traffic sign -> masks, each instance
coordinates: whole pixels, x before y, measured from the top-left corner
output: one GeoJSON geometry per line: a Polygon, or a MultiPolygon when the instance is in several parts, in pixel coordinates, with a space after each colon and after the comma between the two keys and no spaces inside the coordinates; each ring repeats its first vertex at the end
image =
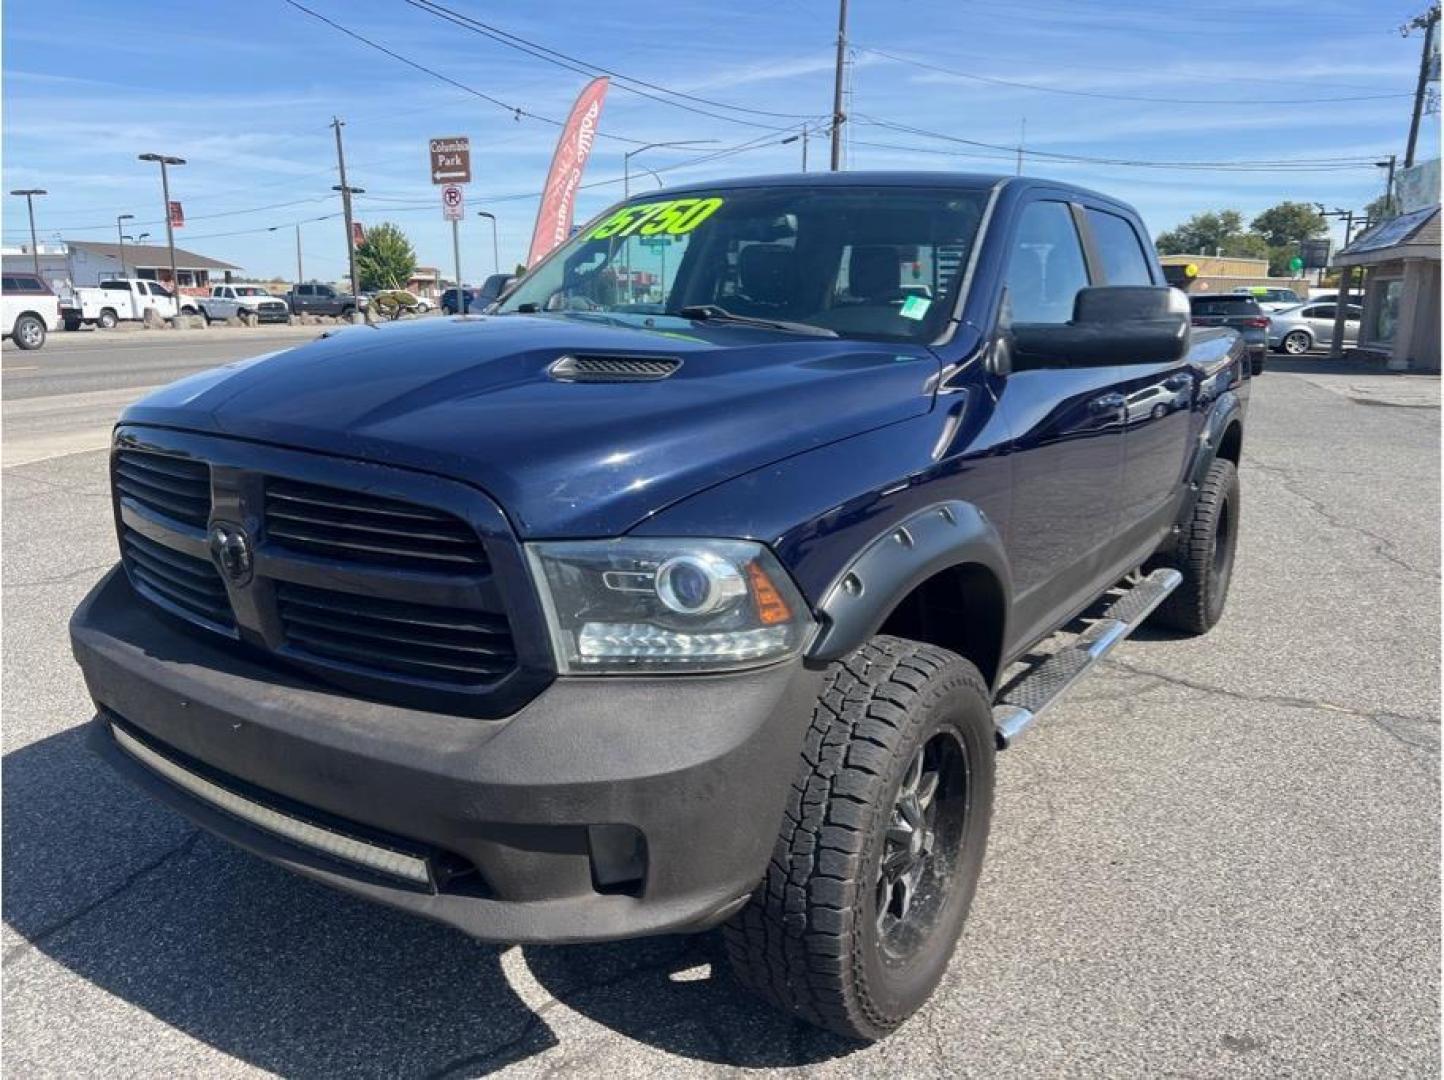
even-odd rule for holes
{"type": "Polygon", "coordinates": [[[1292,272],[1297,273],[1304,268],[1304,260],[1298,256],[1294,256],[1289,261],[1288,267],[1292,272]]]}
{"type": "Polygon", "coordinates": [[[464,196],[462,186],[454,183],[445,185],[442,189],[443,220],[454,221],[461,221],[464,216],[464,196]]]}
{"type": "Polygon", "coordinates": [[[464,136],[435,138],[430,140],[430,156],[431,178],[433,184],[461,184],[470,183],[472,179],[470,157],[469,138],[464,136]]]}

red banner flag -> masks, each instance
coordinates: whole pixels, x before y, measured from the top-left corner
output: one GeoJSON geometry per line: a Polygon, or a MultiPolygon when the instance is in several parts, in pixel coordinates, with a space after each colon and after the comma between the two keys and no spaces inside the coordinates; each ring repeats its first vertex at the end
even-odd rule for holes
{"type": "Polygon", "coordinates": [[[168,210],[170,225],[174,228],[179,228],[183,227],[185,223],[182,205],[179,201],[170,201],[168,204],[168,210]]]}
{"type": "Polygon", "coordinates": [[[569,236],[572,230],[576,192],[596,137],[601,111],[610,80],[606,77],[599,77],[590,82],[580,94],[562,130],[545,185],[527,261],[528,267],[533,266],[569,236]]]}

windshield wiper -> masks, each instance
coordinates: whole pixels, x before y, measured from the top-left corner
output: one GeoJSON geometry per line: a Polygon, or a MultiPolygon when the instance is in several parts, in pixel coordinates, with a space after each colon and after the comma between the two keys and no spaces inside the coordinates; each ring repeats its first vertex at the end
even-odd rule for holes
{"type": "Polygon", "coordinates": [[[802,322],[764,319],[735,314],[718,305],[710,304],[684,306],[675,311],[665,313],[697,321],[725,322],[833,338],[840,336],[831,329],[802,322]]]}

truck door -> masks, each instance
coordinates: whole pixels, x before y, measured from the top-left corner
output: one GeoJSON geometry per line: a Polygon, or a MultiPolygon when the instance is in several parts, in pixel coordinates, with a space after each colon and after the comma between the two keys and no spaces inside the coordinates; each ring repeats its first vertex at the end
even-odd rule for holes
{"type": "MultiPolygon", "coordinates": [[[[1118,490],[1122,476],[1125,398],[1117,366],[1072,366],[1064,356],[1037,368],[1015,364],[1003,382],[998,404],[1010,426],[1014,495],[1006,541],[1013,576],[1018,638],[1029,638],[1068,616],[1090,590],[1096,592],[1105,556],[1117,530],[1118,490]]],[[[1077,291],[1092,284],[1072,206],[1062,201],[1039,200],[1021,209],[1009,252],[1003,325],[1062,323],[1070,322],[1077,291]]]]}
{"type": "MultiPolygon", "coordinates": [[[[1119,368],[1120,388],[1125,396],[1125,459],[1119,495],[1120,526],[1117,539],[1121,548],[1130,548],[1144,542],[1148,533],[1171,524],[1190,450],[1195,381],[1193,370],[1186,357],[1175,361],[1126,365],[1119,368]]],[[[1106,286],[1161,285],[1138,232],[1127,218],[1092,206],[1083,215],[1090,234],[1093,254],[1106,286]]]]}

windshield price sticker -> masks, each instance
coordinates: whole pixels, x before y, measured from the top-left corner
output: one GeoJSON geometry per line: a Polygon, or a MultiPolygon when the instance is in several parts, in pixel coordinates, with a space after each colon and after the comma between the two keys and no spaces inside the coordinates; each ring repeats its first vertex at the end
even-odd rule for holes
{"type": "Polygon", "coordinates": [[[714,214],[723,204],[724,200],[717,197],[703,198],[684,198],[630,206],[620,209],[607,218],[588,235],[589,240],[625,237],[633,235],[652,236],[661,234],[677,236],[691,232],[714,214]]]}

